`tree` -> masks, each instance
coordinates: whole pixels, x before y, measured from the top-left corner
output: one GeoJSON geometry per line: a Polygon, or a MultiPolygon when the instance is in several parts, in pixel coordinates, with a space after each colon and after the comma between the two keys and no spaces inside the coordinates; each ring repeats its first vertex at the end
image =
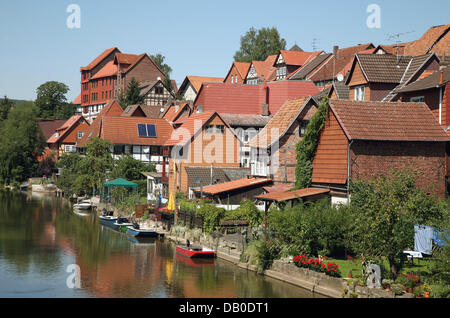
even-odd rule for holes
{"type": "Polygon", "coordinates": [[[153,164],[147,165],[140,161],[135,159],[129,154],[125,154],[115,161],[114,166],[111,172],[110,177],[112,179],[123,178],[129,180],[139,180],[145,178],[140,172],[153,172],[157,170],[153,164]]]}
{"type": "Polygon", "coordinates": [[[12,100],[8,99],[6,95],[5,95],[3,99],[0,102],[0,121],[6,120],[9,112],[12,107],[14,106],[14,102],[12,100]]]}
{"type": "Polygon", "coordinates": [[[143,101],[143,96],[140,95],[140,91],[139,84],[134,77],[130,80],[125,96],[121,93],[119,96],[119,103],[123,109],[130,105],[142,104],[144,100],[143,101]]]}
{"type": "Polygon", "coordinates": [[[238,62],[251,62],[254,60],[263,61],[270,55],[277,54],[279,50],[284,50],[286,47],[286,40],[280,37],[278,30],[275,27],[269,28],[264,27],[258,30],[253,27],[251,27],[244,36],[241,37],[240,44],[240,49],[234,54],[234,60],[238,62]]]}
{"type": "Polygon", "coordinates": [[[159,53],[155,55],[150,55],[151,59],[155,62],[164,74],[164,79],[163,84],[168,91],[169,89],[169,92],[173,93],[173,90],[170,77],[172,70],[172,69],[168,64],[164,63],[166,57],[159,53]]]}
{"type": "Polygon", "coordinates": [[[68,86],[62,83],[55,81],[49,81],[37,87],[37,97],[35,103],[39,111],[38,115],[42,118],[56,118],[62,110],[59,109],[66,107],[67,101],[66,95],[69,90],[68,86]]]}
{"type": "Polygon", "coordinates": [[[33,175],[37,167],[37,155],[41,153],[45,145],[45,141],[40,133],[40,129],[37,123],[37,115],[38,111],[33,102],[24,102],[11,109],[6,120],[3,122],[0,133],[0,178],[4,183],[18,182],[24,180],[33,175]]]}
{"type": "Polygon", "coordinates": [[[386,257],[389,262],[392,277],[396,277],[403,264],[403,250],[414,245],[414,224],[426,224],[432,221],[442,220],[443,212],[438,200],[432,197],[427,196],[425,192],[415,185],[418,175],[417,171],[406,168],[402,170],[392,170],[391,174],[378,176],[371,181],[358,180],[351,184],[352,193],[350,207],[351,213],[354,220],[351,231],[351,241],[352,249],[366,258],[376,258],[380,256],[386,257]]]}

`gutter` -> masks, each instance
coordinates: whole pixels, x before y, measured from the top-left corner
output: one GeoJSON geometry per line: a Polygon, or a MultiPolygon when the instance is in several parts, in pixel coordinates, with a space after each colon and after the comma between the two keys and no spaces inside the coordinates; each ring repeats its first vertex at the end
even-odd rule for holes
{"type": "Polygon", "coordinates": [[[353,138],[348,145],[347,154],[347,161],[348,159],[347,168],[347,199],[349,203],[350,201],[350,182],[351,178],[350,161],[350,153],[351,147],[354,141],[353,138]]]}

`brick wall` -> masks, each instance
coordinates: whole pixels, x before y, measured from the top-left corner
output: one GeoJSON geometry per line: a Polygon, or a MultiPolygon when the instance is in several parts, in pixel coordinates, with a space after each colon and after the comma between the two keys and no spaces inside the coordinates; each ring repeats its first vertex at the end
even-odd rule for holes
{"type": "Polygon", "coordinates": [[[439,197],[445,198],[445,143],[441,142],[398,142],[376,141],[355,141],[351,147],[351,180],[363,179],[368,180],[372,179],[377,175],[390,173],[391,169],[401,169],[408,165],[413,168],[417,168],[419,171],[425,173],[417,181],[417,185],[424,189],[426,189],[434,183],[434,188],[426,190],[427,192],[435,194],[439,197]]]}

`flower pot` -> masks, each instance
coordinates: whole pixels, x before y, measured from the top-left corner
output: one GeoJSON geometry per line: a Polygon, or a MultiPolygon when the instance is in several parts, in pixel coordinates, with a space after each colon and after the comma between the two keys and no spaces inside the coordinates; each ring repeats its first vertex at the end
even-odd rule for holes
{"type": "Polygon", "coordinates": [[[428,291],[424,291],[424,297],[426,298],[430,298],[430,292],[428,291]]]}
{"type": "Polygon", "coordinates": [[[413,288],[408,288],[407,291],[409,293],[413,293],[413,288]]]}
{"type": "Polygon", "coordinates": [[[348,278],[352,278],[352,274],[348,274],[348,278]]]}

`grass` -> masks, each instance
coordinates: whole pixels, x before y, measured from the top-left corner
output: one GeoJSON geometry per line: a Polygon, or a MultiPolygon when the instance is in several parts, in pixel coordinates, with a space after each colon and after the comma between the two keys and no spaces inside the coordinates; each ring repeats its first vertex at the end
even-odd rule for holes
{"type": "MultiPolygon", "coordinates": [[[[352,272],[352,277],[362,277],[362,265],[360,259],[347,260],[343,259],[328,259],[327,261],[331,262],[335,262],[339,267],[343,278],[347,277],[351,269],[352,272]]],[[[431,272],[430,269],[434,262],[434,259],[415,259],[412,264],[405,262],[405,264],[401,271],[401,272],[405,273],[414,272],[414,273],[427,274],[431,272]]],[[[389,262],[385,259],[381,259],[383,267],[387,270],[389,270],[389,262]]],[[[376,264],[380,264],[379,262],[376,264]]]]}

